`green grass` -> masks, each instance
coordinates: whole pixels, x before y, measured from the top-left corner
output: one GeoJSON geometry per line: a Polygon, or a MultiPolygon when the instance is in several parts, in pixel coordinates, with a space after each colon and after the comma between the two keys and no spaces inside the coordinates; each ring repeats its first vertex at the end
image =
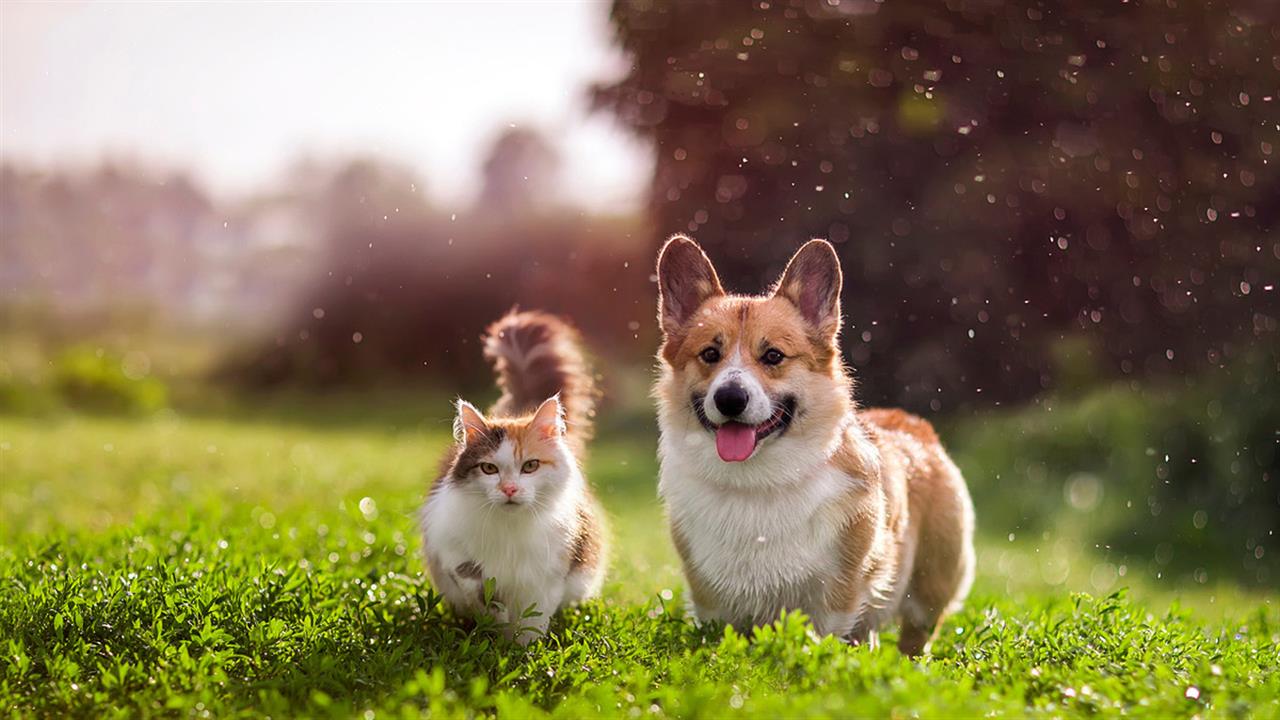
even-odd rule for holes
{"type": "Polygon", "coordinates": [[[455,620],[424,579],[413,515],[447,435],[447,421],[415,397],[387,411],[339,400],[292,410],[266,405],[208,416],[168,413],[148,419],[0,417],[0,711],[10,715],[391,716],[498,714],[580,716],[1067,715],[1126,712],[1148,716],[1280,716],[1280,610],[1269,596],[1227,585],[1171,585],[1136,567],[1122,578],[1097,569],[1112,564],[1107,552],[1045,530],[1010,542],[1002,528],[989,528],[979,548],[979,580],[966,610],[948,621],[932,658],[912,663],[892,649],[892,630],[879,652],[814,638],[794,614],[746,638],[719,627],[696,628],[683,613],[680,574],[655,495],[656,466],[651,420],[630,415],[605,428],[592,453],[589,473],[609,511],[615,536],[613,568],[602,599],[557,618],[550,637],[525,649],[505,643],[487,623],[470,629],[455,620]]]}

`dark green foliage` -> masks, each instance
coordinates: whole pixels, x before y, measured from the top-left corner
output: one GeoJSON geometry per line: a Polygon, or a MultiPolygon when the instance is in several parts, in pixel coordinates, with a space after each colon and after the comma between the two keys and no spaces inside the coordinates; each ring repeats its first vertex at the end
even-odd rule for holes
{"type": "Polygon", "coordinates": [[[54,361],[53,384],[58,394],[71,407],[94,411],[129,412],[148,412],[163,408],[168,402],[168,392],[164,382],[129,369],[127,359],[104,350],[82,346],[68,349],[54,361]]]}
{"type": "Polygon", "coordinates": [[[0,377],[0,410],[17,413],[28,414],[39,414],[49,412],[56,408],[57,404],[56,400],[48,390],[39,384],[24,378],[9,376],[0,377]]]}
{"type": "Polygon", "coordinates": [[[104,348],[80,344],[69,347],[55,354],[37,374],[16,373],[0,358],[0,410],[35,415],[46,414],[66,409],[115,414],[146,414],[165,408],[169,402],[169,390],[166,382],[150,374],[150,359],[142,352],[123,355],[104,348]]]}
{"type": "Polygon", "coordinates": [[[1280,425],[1280,369],[1270,357],[1257,357],[1210,375],[1201,384],[1145,387],[1118,386],[1097,390],[1077,399],[1048,397],[1033,408],[953,422],[956,455],[974,492],[984,529],[994,535],[1039,533],[1074,515],[1088,532],[1131,562],[1191,583],[1222,575],[1250,584],[1273,587],[1280,582],[1280,553],[1275,551],[1275,530],[1280,527],[1280,459],[1275,434],[1280,425]]]}

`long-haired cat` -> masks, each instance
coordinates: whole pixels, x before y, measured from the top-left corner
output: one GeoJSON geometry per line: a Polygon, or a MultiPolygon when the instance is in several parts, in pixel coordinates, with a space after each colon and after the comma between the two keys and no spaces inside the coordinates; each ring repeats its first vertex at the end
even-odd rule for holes
{"type": "Polygon", "coordinates": [[[551,616],[563,606],[597,595],[605,570],[605,534],[602,515],[578,464],[590,433],[595,396],[594,384],[581,352],[577,333],[569,324],[543,312],[511,312],[487,328],[484,355],[493,363],[502,395],[486,415],[465,400],[458,400],[454,427],[455,443],[442,462],[440,474],[432,484],[421,514],[427,567],[434,586],[461,615],[492,614],[522,644],[546,632],[551,616]],[[493,602],[486,602],[485,582],[493,581],[493,602]]]}

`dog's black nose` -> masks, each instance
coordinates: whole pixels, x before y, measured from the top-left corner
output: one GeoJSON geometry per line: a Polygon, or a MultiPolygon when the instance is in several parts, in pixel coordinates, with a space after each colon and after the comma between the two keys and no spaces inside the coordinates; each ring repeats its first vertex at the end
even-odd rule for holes
{"type": "Polygon", "coordinates": [[[717,410],[726,417],[731,418],[736,417],[742,413],[746,408],[749,400],[747,392],[742,386],[735,383],[730,383],[718,389],[714,394],[713,399],[717,410]]]}

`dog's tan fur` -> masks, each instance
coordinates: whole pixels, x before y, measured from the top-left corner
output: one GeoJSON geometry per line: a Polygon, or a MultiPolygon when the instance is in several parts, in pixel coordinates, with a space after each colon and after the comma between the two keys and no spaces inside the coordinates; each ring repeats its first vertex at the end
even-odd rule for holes
{"type": "MultiPolygon", "coordinates": [[[[928,421],[896,409],[856,410],[851,380],[842,363],[838,340],[840,271],[833,249],[817,240],[799,251],[772,293],[762,297],[725,294],[709,261],[693,241],[678,235],[665,246],[659,260],[660,314],[665,339],[659,355],[661,376],[655,388],[664,434],[698,432],[688,398],[706,390],[718,367],[699,360],[703,348],[716,346],[724,356],[757,358],[766,346],[780,350],[787,359],[774,367],[759,361],[746,369],[770,395],[785,394],[800,398],[799,411],[787,432],[824,441],[825,455],[815,459],[841,479],[834,497],[815,513],[812,523],[839,528],[833,548],[834,571],[822,578],[821,607],[802,607],[810,616],[855,617],[844,637],[853,642],[875,642],[878,625],[896,615],[901,619],[900,649],[911,656],[925,652],[944,616],[963,600],[973,575],[973,514],[965,483],[928,421]]],[[[698,519],[669,506],[673,540],[682,559],[694,606],[700,614],[718,618],[733,601],[720,569],[698,561],[690,539],[698,519]]],[[[663,483],[702,482],[710,493],[772,493],[785,505],[789,486],[753,487],[732,485],[727,468],[710,468],[720,480],[704,481],[669,476],[665,456],[663,483]]]]}

